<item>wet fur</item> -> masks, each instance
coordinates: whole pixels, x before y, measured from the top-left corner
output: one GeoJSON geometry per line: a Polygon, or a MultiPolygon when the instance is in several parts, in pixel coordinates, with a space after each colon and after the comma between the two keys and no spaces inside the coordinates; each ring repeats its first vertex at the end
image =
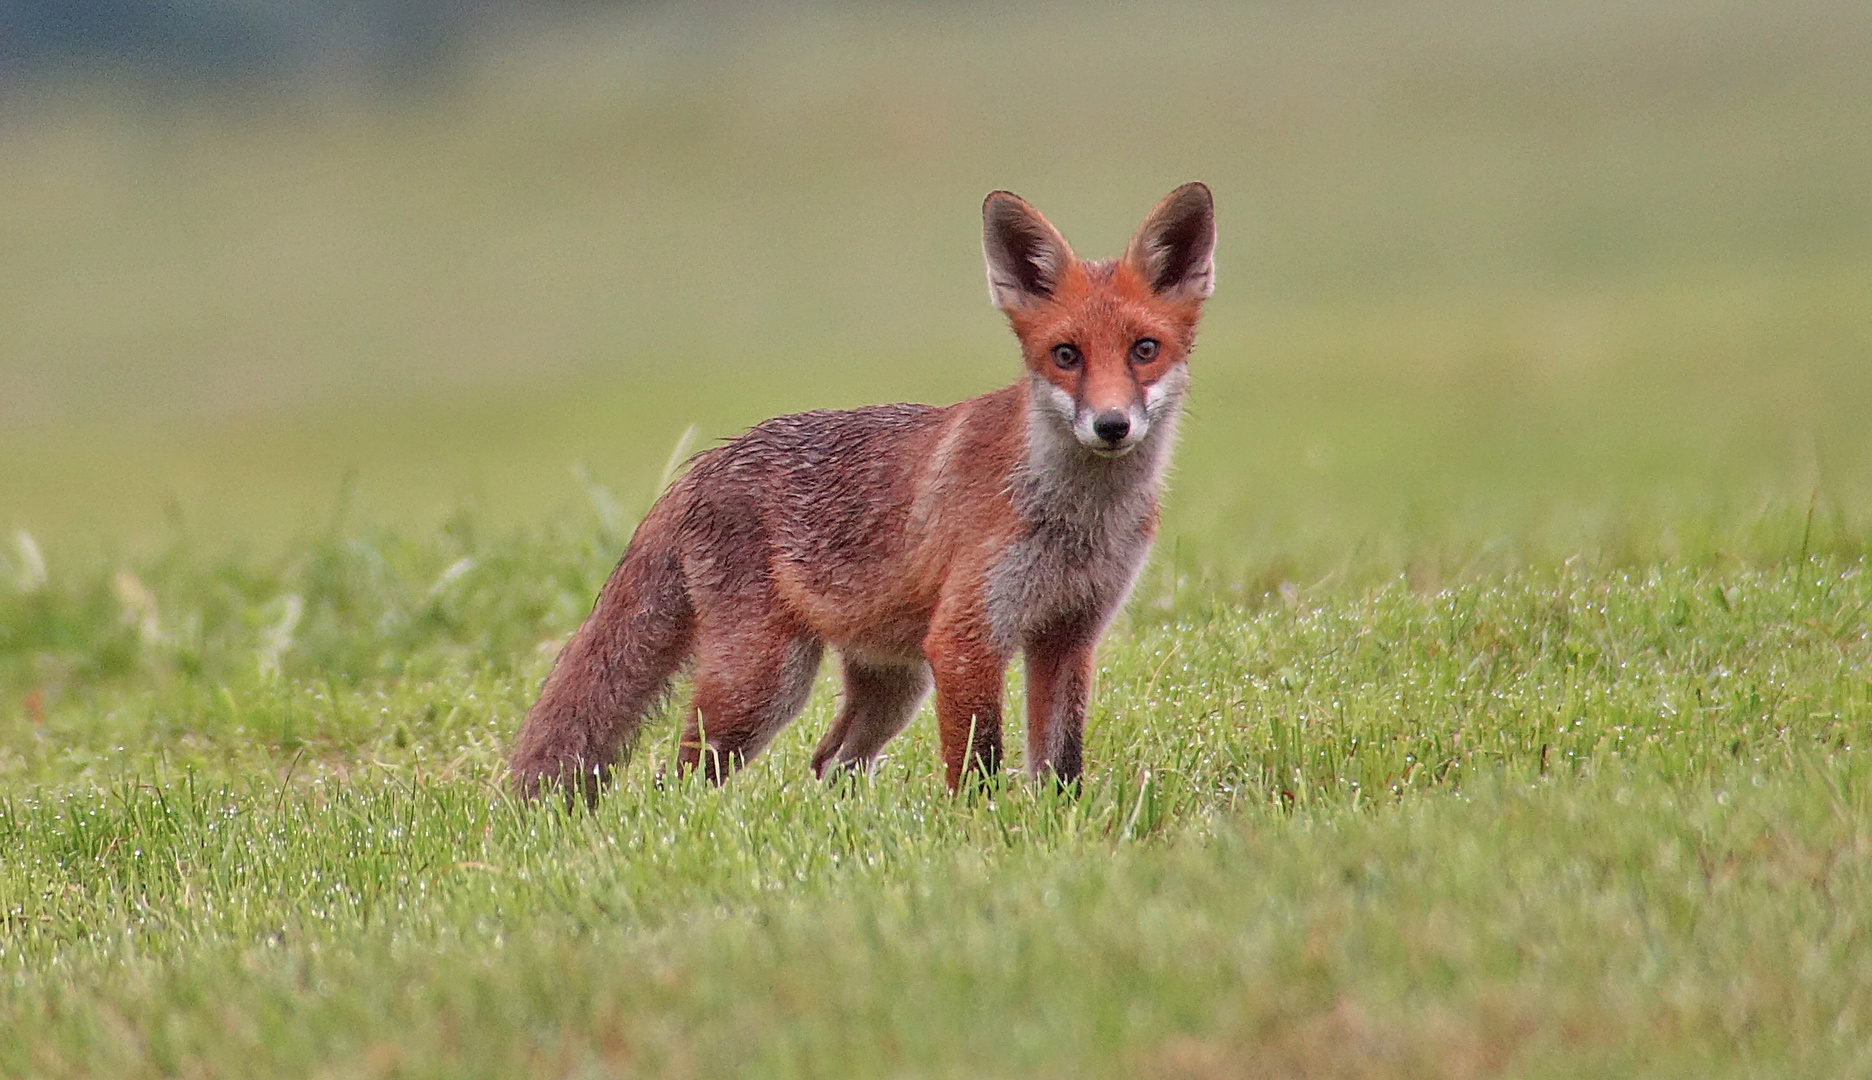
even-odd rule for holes
{"type": "Polygon", "coordinates": [[[1017,652],[1025,655],[1029,690],[1027,769],[1069,781],[1079,776],[1094,644],[1127,596],[1156,531],[1160,488],[1175,435],[1197,315],[1213,273],[1206,250],[1185,251],[1192,228],[1213,243],[1207,190],[1191,184],[1160,204],[1123,261],[1082,264],[1035,211],[1002,192],[991,196],[984,215],[992,294],[1020,336],[1029,376],[1011,386],[952,406],[890,405],[774,418],[697,457],[646,516],[586,621],[561,655],[526,720],[511,763],[516,789],[529,798],[548,786],[593,799],[685,664],[695,688],[675,766],[720,780],[760,752],[803,706],[827,645],[840,653],[845,690],[838,714],[812,756],[815,773],[869,766],[934,687],[946,777],[952,789],[970,772],[1000,770],[1004,669],[1017,652]],[[1129,409],[1136,437],[1117,450],[1088,442],[1089,408],[1129,409]],[[1162,336],[1167,356],[1149,367],[1105,355],[1145,333],[1162,336]],[[1087,362],[1076,377],[1051,365],[1047,350],[1066,332],[1085,343],[1087,362]],[[1185,290],[1202,273],[1200,296],[1185,290]]]}

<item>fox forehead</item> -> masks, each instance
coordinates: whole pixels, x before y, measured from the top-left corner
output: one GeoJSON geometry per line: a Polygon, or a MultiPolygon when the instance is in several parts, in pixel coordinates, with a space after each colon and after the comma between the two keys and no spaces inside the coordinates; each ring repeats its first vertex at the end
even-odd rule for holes
{"type": "Polygon", "coordinates": [[[1191,347],[1200,310],[1198,303],[1169,301],[1154,293],[1137,270],[1121,260],[1078,261],[1065,268],[1050,299],[1008,313],[1015,333],[1031,353],[1043,353],[1057,344],[1070,343],[1086,352],[1125,351],[1140,337],[1154,337],[1181,354],[1191,347]]]}

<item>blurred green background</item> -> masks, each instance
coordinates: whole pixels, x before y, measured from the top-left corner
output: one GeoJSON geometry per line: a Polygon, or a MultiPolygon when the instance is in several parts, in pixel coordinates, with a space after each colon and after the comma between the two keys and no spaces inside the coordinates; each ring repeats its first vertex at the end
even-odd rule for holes
{"type": "Polygon", "coordinates": [[[1083,254],[1114,255],[1155,198],[1188,178],[1218,193],[1220,287],[1207,316],[1159,564],[1244,584],[1406,572],[1419,579],[1559,559],[1714,559],[1863,543],[1872,518],[1872,14],[1864,2],[1286,2],[1233,5],[578,5],[506,9],[444,34],[411,74],[305,58],[220,72],[149,72],[108,49],[19,69],[0,83],[0,528],[30,535],[54,574],[173,544],[265,553],[347,518],[423,530],[464,511],[497,530],[587,513],[598,486],[640,511],[691,423],[706,442],[780,412],[890,400],[952,401],[1012,381],[1019,361],[981,282],[978,203],[990,188],[1011,188],[1041,206],[1083,254]]]}

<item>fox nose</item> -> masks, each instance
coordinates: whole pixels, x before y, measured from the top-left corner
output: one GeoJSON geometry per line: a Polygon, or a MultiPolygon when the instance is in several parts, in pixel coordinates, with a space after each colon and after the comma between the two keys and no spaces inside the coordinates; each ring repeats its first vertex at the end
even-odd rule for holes
{"type": "Polygon", "coordinates": [[[1092,427],[1095,434],[1106,443],[1114,446],[1122,441],[1130,432],[1130,421],[1128,415],[1122,411],[1112,410],[1098,414],[1093,420],[1092,427]]]}

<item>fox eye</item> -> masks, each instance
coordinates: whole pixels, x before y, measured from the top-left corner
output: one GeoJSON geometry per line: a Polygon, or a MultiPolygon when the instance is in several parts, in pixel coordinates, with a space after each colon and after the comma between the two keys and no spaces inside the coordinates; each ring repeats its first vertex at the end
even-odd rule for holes
{"type": "Polygon", "coordinates": [[[1066,370],[1074,370],[1080,365],[1082,358],[1080,351],[1075,347],[1069,344],[1060,344],[1053,347],[1051,354],[1054,363],[1060,368],[1066,370]]]}
{"type": "Polygon", "coordinates": [[[1148,363],[1157,356],[1159,349],[1159,342],[1150,338],[1142,338],[1135,343],[1131,353],[1136,361],[1148,363]]]}

